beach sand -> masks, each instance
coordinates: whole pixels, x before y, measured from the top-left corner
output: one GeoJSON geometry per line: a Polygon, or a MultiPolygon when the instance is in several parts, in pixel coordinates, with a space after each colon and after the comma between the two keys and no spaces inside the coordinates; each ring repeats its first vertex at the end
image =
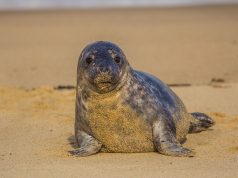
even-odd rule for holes
{"type": "Polygon", "coordinates": [[[126,9],[66,11],[0,12],[0,135],[0,177],[18,178],[37,177],[99,177],[201,177],[238,177],[238,34],[238,6],[220,6],[216,7],[206,7],[159,9],[126,9]],[[118,43],[127,55],[129,61],[133,67],[153,74],[172,86],[173,90],[181,97],[189,112],[200,111],[208,114],[216,120],[216,125],[208,131],[189,135],[184,146],[191,149],[196,153],[195,157],[190,158],[170,157],[155,153],[122,154],[118,153],[101,153],[88,157],[81,158],[69,155],[68,151],[73,149],[74,143],[74,123],[75,93],[74,89],[61,90],[53,88],[60,85],[75,85],[77,61],[80,52],[87,43],[97,40],[108,40],[118,43]]]}

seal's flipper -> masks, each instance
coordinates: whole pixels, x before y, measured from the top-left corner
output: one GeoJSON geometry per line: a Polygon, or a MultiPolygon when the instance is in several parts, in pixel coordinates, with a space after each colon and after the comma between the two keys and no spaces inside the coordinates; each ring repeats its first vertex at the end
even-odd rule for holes
{"type": "Polygon", "coordinates": [[[154,144],[158,152],[165,155],[183,157],[190,157],[194,156],[194,153],[190,150],[186,148],[182,147],[182,145],[176,140],[175,133],[172,132],[170,127],[166,122],[165,120],[159,120],[161,121],[156,121],[153,125],[153,136],[154,144]]]}
{"type": "Polygon", "coordinates": [[[171,146],[169,147],[167,147],[160,151],[160,153],[166,155],[170,156],[183,157],[193,157],[194,155],[194,153],[190,150],[181,146],[180,144],[171,144],[170,142],[171,146]]]}
{"type": "Polygon", "coordinates": [[[73,155],[78,156],[82,156],[82,157],[91,155],[96,153],[99,152],[102,146],[103,145],[96,140],[96,139],[89,135],[84,132],[79,132],[76,134],[76,138],[79,148],[76,149],[68,152],[72,154],[73,155]]]}
{"type": "Polygon", "coordinates": [[[97,147],[91,145],[87,147],[81,147],[71,151],[69,151],[69,153],[75,156],[84,157],[92,155],[97,153],[100,149],[101,148],[97,147]]]}
{"type": "Polygon", "coordinates": [[[191,124],[190,123],[189,133],[193,133],[200,132],[206,130],[210,127],[215,124],[215,123],[212,118],[211,118],[205,114],[204,113],[194,112],[196,113],[191,113],[191,114],[193,118],[191,124]]]}

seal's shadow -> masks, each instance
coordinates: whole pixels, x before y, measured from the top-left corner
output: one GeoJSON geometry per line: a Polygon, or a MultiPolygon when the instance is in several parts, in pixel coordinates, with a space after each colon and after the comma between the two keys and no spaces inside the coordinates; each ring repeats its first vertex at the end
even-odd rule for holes
{"type": "Polygon", "coordinates": [[[77,148],[77,144],[75,138],[75,137],[76,136],[72,135],[67,138],[68,142],[71,146],[72,148],[76,149],[77,148]]]}

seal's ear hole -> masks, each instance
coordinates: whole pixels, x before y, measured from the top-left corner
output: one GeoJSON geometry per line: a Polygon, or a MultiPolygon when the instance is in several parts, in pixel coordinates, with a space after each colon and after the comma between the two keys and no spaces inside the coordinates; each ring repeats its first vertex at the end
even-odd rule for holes
{"type": "Polygon", "coordinates": [[[88,57],[85,59],[87,64],[91,64],[93,62],[93,58],[89,57],[88,57]]]}
{"type": "Polygon", "coordinates": [[[118,56],[115,56],[114,61],[118,64],[120,64],[121,60],[122,59],[118,56]]]}

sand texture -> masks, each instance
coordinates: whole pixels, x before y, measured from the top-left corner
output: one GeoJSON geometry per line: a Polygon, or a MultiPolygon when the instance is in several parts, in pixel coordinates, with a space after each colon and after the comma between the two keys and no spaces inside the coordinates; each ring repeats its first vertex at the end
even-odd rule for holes
{"type": "Polygon", "coordinates": [[[174,177],[233,178],[238,177],[238,6],[222,6],[216,7],[179,8],[171,9],[142,9],[74,11],[18,12],[0,12],[0,152],[0,177],[6,178],[87,177],[96,177],[100,178],[111,177],[174,177]],[[95,40],[109,40],[120,44],[133,67],[153,74],[175,87],[171,87],[184,102],[189,112],[200,111],[208,114],[215,120],[216,125],[208,131],[189,135],[185,145],[196,153],[195,157],[191,158],[170,157],[155,153],[101,153],[89,157],[81,158],[70,155],[68,151],[74,149],[74,123],[75,93],[74,89],[55,89],[54,87],[60,85],[75,85],[77,61],[80,52],[85,44],[95,40]]]}

